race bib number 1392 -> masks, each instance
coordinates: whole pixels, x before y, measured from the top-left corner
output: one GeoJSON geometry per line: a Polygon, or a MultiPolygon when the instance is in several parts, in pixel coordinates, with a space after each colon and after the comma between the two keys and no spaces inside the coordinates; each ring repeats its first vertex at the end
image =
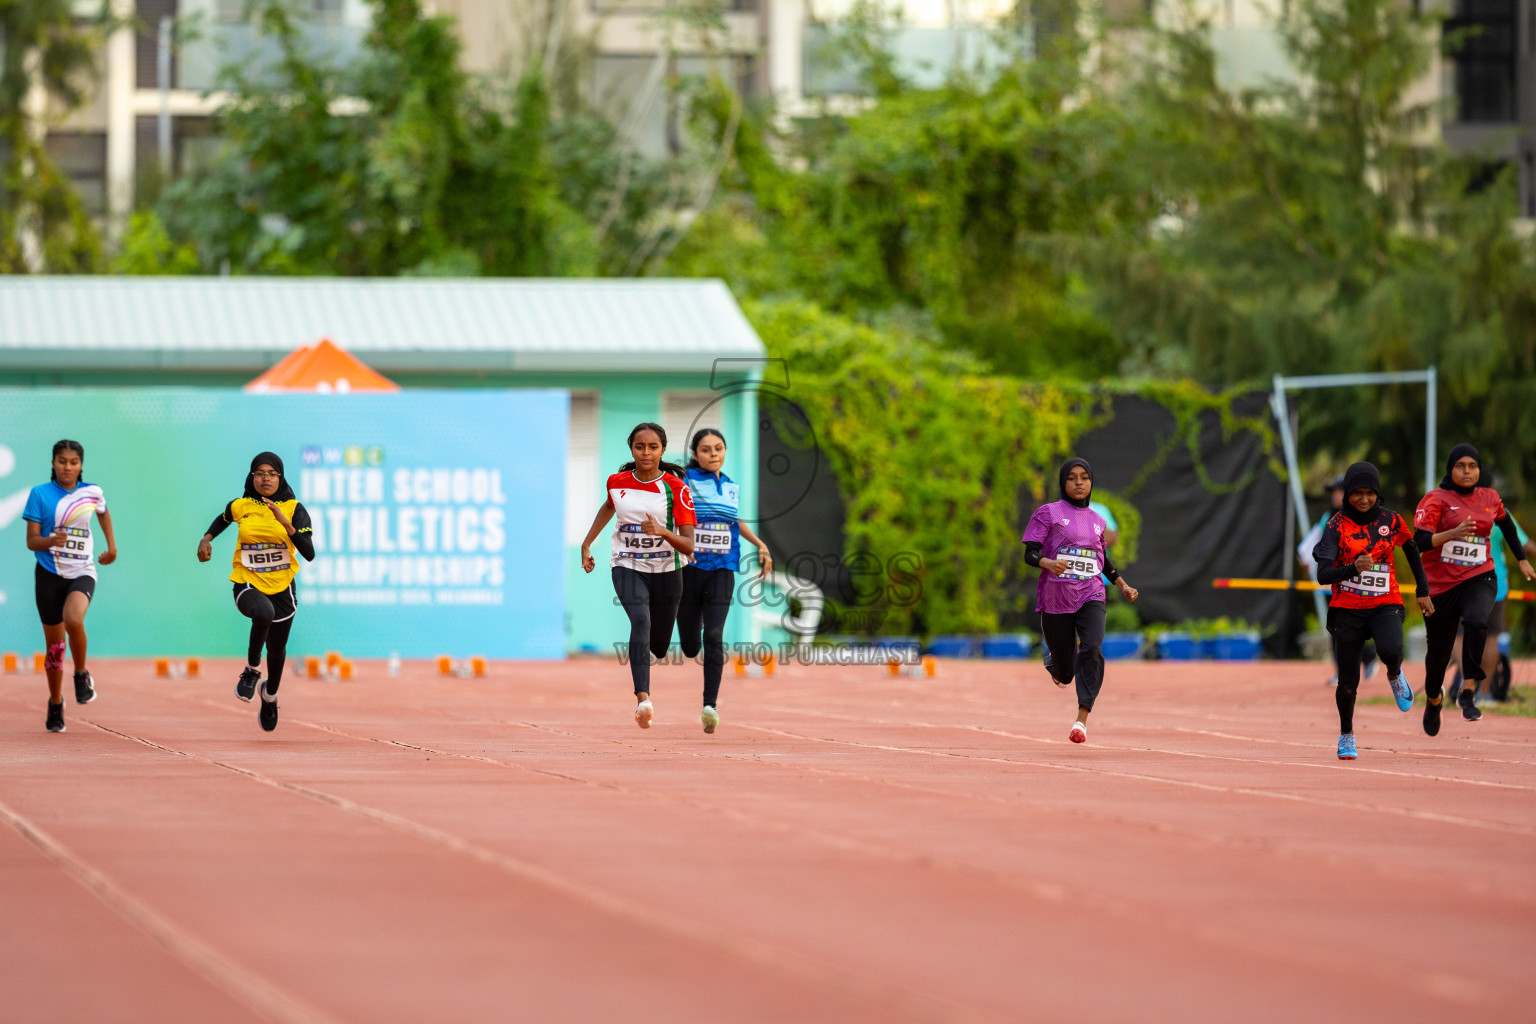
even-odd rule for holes
{"type": "Polygon", "coordinates": [[[1090,580],[1098,577],[1101,571],[1097,553],[1088,548],[1068,546],[1059,549],[1056,558],[1066,563],[1067,567],[1061,578],[1071,580],[1090,580]]]}

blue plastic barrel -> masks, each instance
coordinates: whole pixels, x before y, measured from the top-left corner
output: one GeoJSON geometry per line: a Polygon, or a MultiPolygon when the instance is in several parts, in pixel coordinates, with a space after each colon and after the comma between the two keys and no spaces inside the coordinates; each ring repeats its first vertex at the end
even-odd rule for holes
{"type": "Polygon", "coordinates": [[[966,658],[974,656],[974,644],[969,636],[959,635],[940,635],[933,638],[928,645],[926,653],[939,657],[960,658],[966,658]]]}
{"type": "Polygon", "coordinates": [[[1168,660],[1197,660],[1201,655],[1201,644],[1187,632],[1174,631],[1161,634],[1157,639],[1157,651],[1160,658],[1168,660]]]}
{"type": "Polygon", "coordinates": [[[1029,657],[1033,648],[1033,640],[1029,634],[997,634],[986,637],[981,640],[982,657],[992,659],[1017,659],[1029,657]]]}
{"type": "Polygon", "coordinates": [[[1253,631],[1246,631],[1219,635],[1210,640],[1211,651],[1209,655],[1218,660],[1256,660],[1261,652],[1260,633],[1253,631]]]}
{"type": "Polygon", "coordinates": [[[1140,655],[1144,646],[1144,639],[1139,632],[1115,632],[1106,634],[1101,649],[1103,656],[1106,660],[1120,660],[1134,658],[1140,655]]]}

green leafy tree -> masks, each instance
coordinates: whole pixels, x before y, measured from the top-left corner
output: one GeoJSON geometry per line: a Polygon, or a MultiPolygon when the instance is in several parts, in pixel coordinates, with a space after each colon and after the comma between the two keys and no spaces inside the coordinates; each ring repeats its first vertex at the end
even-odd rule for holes
{"type": "Polygon", "coordinates": [[[160,204],[172,236],[196,243],[204,268],[228,264],[239,271],[371,275],[458,272],[510,275],[555,275],[592,272],[595,261],[589,226],[561,197],[549,148],[550,100],[535,66],[509,95],[472,80],[458,67],[459,45],[447,18],[425,16],[417,0],[376,0],[364,58],[355,66],[337,67],[307,49],[295,9],[279,1],[260,9],[262,31],[277,43],[280,56],[272,65],[228,68],[225,81],[234,99],[218,113],[217,130],[225,142],[225,156],[211,171],[172,184],[160,204]]]}
{"type": "MultiPolygon", "coordinates": [[[[1536,479],[1536,453],[1517,439],[1536,424],[1532,407],[1536,280],[1531,245],[1510,231],[1516,208],[1507,176],[1480,190],[1469,189],[1470,167],[1448,154],[1431,133],[1433,110],[1411,98],[1429,66],[1439,26],[1391,0],[1294,0],[1276,26],[1297,79],[1239,92],[1220,87],[1205,24],[1162,35],[1128,98],[1141,126],[1135,148],[1163,215],[1153,232],[1100,238],[1056,236],[1048,244],[1088,281],[1096,309],[1126,344],[1127,371],[1186,373],[1210,385],[1265,381],[1269,374],[1439,368],[1443,376],[1442,423],[1455,423],[1492,453],[1513,481],[1536,479]]],[[[1420,482],[1423,389],[1403,388],[1305,403],[1303,449],[1342,457],[1353,448],[1370,452],[1405,495],[1420,482]]]]}
{"type": "Polygon", "coordinates": [[[36,88],[67,110],[82,105],[94,80],[98,32],[78,25],[68,0],[0,0],[0,273],[21,273],[34,270],[67,273],[95,270],[100,258],[100,239],[72,185],[46,153],[39,115],[30,108],[29,95],[36,88]]]}

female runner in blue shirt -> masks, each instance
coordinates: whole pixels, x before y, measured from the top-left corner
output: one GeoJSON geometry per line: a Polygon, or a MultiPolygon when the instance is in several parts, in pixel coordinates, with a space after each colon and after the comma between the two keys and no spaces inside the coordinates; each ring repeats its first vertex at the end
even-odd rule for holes
{"type": "Polygon", "coordinates": [[[767,547],[739,517],[739,485],[722,471],[727,447],[722,433],[712,428],[702,428],[693,435],[685,480],[690,489],[696,514],[693,563],[683,567],[683,589],[677,619],[681,650],[688,659],[697,656],[703,648],[704,687],[701,720],[705,734],[714,732],[719,723],[717,704],[725,657],[723,635],[740,560],[739,541],[742,537],[756,546],[764,580],[772,570],[772,559],[767,547]]]}
{"type": "Polygon", "coordinates": [[[63,713],[63,668],[66,636],[74,659],[74,687],[76,704],[87,704],[97,699],[94,682],[86,666],[87,644],[84,619],[94,593],[97,572],[92,560],[95,543],[89,517],[95,512],[107,545],[96,561],[108,566],[118,557],[112,525],[101,487],[82,480],[83,445],[67,438],[53,445],[50,481],[32,488],[23,511],[27,548],[34,553],[36,602],[45,635],[46,650],[44,663],[49,695],[44,727],[51,732],[65,732],[63,713]]]}

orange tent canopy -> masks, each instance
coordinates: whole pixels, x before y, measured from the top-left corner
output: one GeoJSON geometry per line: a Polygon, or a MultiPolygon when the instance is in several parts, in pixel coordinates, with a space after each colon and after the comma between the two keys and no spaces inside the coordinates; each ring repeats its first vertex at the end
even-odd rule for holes
{"type": "Polygon", "coordinates": [[[244,387],[247,392],[316,392],[329,393],[397,391],[399,386],[375,371],[328,339],[321,339],[318,343],[296,349],[244,387]]]}

